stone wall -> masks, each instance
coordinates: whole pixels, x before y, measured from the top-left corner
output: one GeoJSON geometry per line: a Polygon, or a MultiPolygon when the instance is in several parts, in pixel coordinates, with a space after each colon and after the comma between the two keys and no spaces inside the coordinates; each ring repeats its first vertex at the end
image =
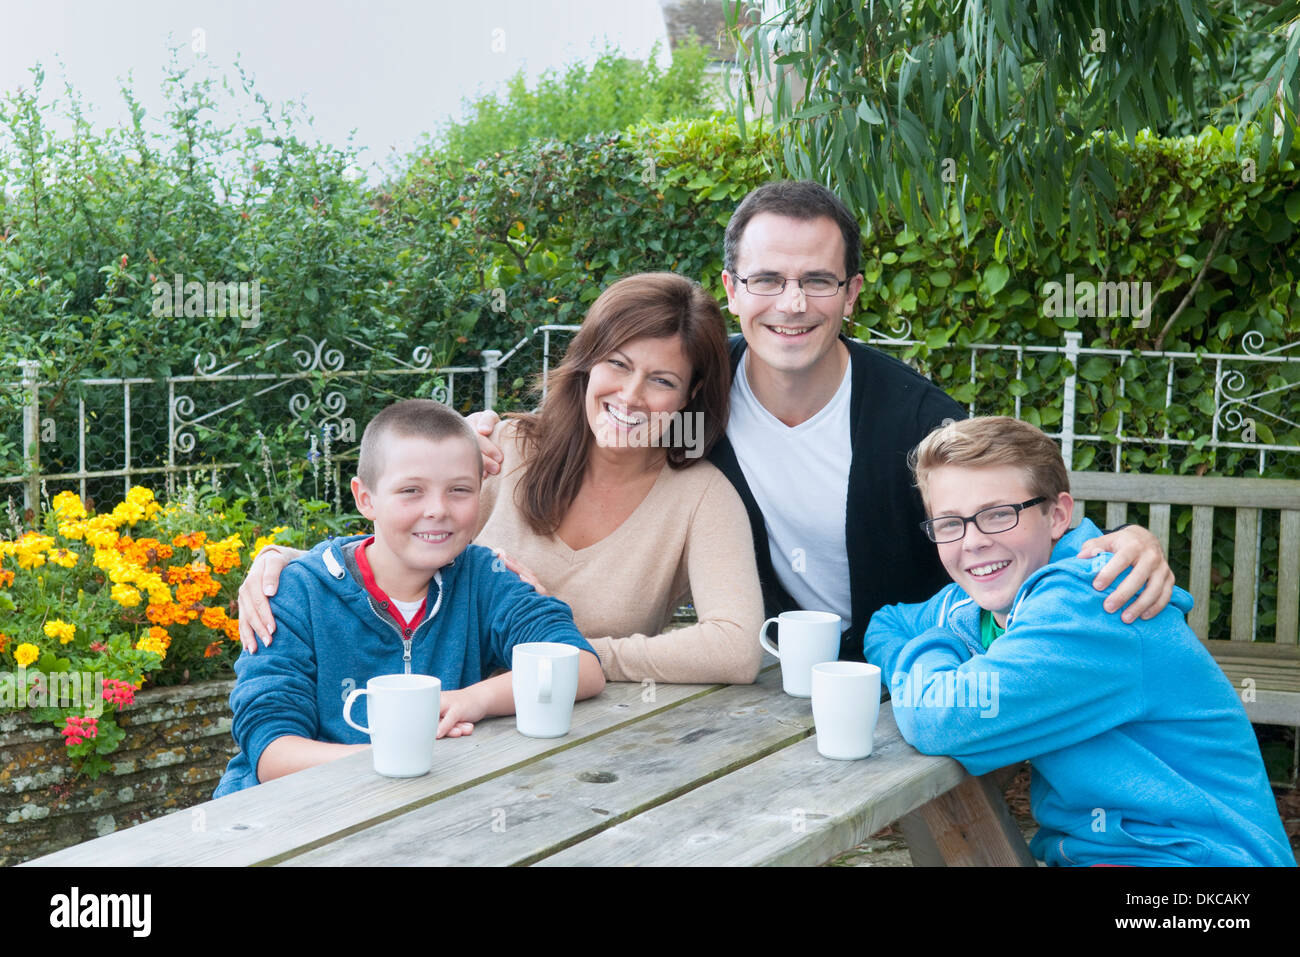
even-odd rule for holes
{"type": "Polygon", "coordinates": [[[0,866],[13,865],[208,800],[236,747],[230,733],[228,698],[234,679],[143,691],[117,719],[127,736],[110,757],[115,766],[95,780],[74,779],[59,730],[51,723],[33,722],[26,711],[0,715],[0,866]]]}

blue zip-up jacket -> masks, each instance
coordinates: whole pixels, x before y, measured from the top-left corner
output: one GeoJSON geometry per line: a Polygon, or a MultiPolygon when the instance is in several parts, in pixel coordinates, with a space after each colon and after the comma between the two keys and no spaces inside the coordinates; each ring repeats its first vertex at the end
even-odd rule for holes
{"type": "Polygon", "coordinates": [[[1184,620],[1193,599],[1177,587],[1170,603],[1155,619],[1128,624],[1103,609],[1103,601],[1125,576],[1100,593],[1091,583],[1110,555],[1078,560],[1079,545],[1100,532],[1087,520],[1058,541],[1050,563],[1031,574],[1017,592],[1004,632],[985,652],[980,639],[980,607],[954,583],[923,604],[885,606],[873,616],[865,637],[866,660],[879,665],[892,694],[894,715],[902,736],[922,753],[951,755],[975,776],[1027,759],[1032,762],[1031,807],[1040,829],[1029,846],[1036,857],[1054,865],[1295,865],[1250,723],[1233,687],[1184,620]]]}
{"type": "MultiPolygon", "coordinates": [[[[444,690],[460,689],[484,679],[496,668],[509,668],[514,644],[537,641],[561,642],[595,653],[575,627],[569,607],[554,597],[543,597],[498,562],[492,550],[472,544],[430,580],[424,619],[406,639],[395,619],[366,592],[353,553],[367,535],[323,542],[284,569],[271,603],[277,626],[273,643],[252,655],[243,652],[234,665],[238,680],[229,700],[233,714],[232,733],[241,750],[230,762],[213,798],[259,784],[256,771],[263,750],[276,738],[289,735],[337,743],[368,743],[368,737],[345,723],[342,714],[346,695],[379,674],[412,673],[438,676],[444,690]]],[[[353,720],[367,725],[364,696],[353,707],[353,720]]]]}

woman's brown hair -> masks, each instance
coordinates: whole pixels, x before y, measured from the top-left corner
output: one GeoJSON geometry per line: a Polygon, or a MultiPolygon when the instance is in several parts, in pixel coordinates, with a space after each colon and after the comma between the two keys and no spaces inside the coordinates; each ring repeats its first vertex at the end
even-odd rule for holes
{"type": "MultiPolygon", "coordinates": [[[[527,469],[516,490],[517,504],[534,532],[549,536],[557,529],[579,491],[594,438],[586,418],[586,393],[590,370],[622,345],[634,339],[679,337],[692,372],[682,416],[698,413],[704,431],[699,456],[706,455],[726,429],[731,376],[724,319],[716,300],[697,283],[671,272],[635,274],[611,284],[593,303],[559,366],[550,373],[546,395],[537,413],[515,415],[525,449],[527,469]]],[[[682,469],[695,461],[680,442],[667,441],[667,465],[682,469]]]]}

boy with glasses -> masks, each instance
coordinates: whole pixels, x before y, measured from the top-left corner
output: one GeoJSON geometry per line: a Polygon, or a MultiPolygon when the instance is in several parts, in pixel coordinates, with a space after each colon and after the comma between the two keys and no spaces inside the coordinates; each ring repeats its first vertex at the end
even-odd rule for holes
{"type": "Polygon", "coordinates": [[[1080,543],[1099,533],[1088,520],[1069,530],[1073,507],[1065,468],[1055,443],[1038,429],[1010,417],[985,417],[950,424],[923,439],[909,460],[929,516],[921,525],[953,582],[924,604],[885,606],[872,617],[864,649],[892,691],[894,714],[902,736],[923,753],[952,755],[974,775],[1029,759],[1034,767],[1030,806],[1040,827],[1030,846],[1035,856],[1053,865],[1295,865],[1249,721],[1230,683],[1184,621],[1192,597],[1175,587],[1170,605],[1152,619],[1125,626],[1101,607],[1108,592],[1093,589],[1092,578],[1109,557],[1077,558],[1080,543]]]}

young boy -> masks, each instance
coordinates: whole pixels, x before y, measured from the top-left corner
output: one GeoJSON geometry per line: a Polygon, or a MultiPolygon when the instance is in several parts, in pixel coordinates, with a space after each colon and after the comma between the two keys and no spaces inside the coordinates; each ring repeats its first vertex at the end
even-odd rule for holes
{"type": "Polygon", "coordinates": [[[367,737],[342,721],[343,699],[375,675],[403,672],[438,676],[443,684],[438,737],[466,735],[484,717],[515,713],[510,674],[485,678],[494,668],[509,668],[514,644],[548,640],[581,648],[578,699],[594,696],[605,687],[598,657],[575,627],[569,607],[555,598],[541,596],[500,563],[492,551],[470,543],[478,518],[481,458],[476,437],[462,416],[431,400],[408,400],[386,407],[370,422],[363,435],[352,491],[360,512],[374,523],[374,535],[327,541],[285,569],[274,603],[277,627],[274,643],[236,660],[237,683],[231,695],[232,732],[241,750],[230,762],[214,798],[336,758],[365,746],[367,737]]]}
{"type": "Polygon", "coordinates": [[[950,754],[976,775],[1027,759],[1032,762],[1031,808],[1041,828],[1030,844],[1033,855],[1054,865],[1295,865],[1250,724],[1232,686],[1184,621],[1192,598],[1177,587],[1169,607],[1150,620],[1125,625],[1101,606],[1122,578],[1100,593],[1090,583],[1108,555],[1079,558],[1079,545],[1099,532],[1089,520],[1069,531],[1073,507],[1066,470],[1054,442],[1035,427],[1010,418],[990,417],[957,422],[932,432],[912,453],[912,467],[930,518],[922,525],[954,582],[923,604],[886,606],[875,614],[864,637],[867,660],[880,666],[891,691],[896,722],[904,738],[925,754],[950,754]]]}

